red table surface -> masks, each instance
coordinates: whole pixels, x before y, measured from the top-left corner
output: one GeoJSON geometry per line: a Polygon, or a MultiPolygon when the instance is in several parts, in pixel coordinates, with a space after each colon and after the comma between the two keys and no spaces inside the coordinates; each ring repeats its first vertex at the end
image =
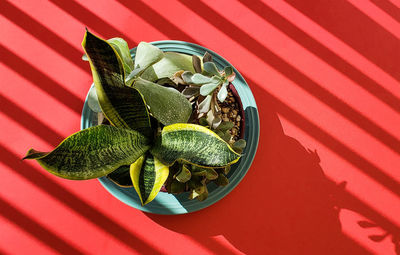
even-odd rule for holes
{"type": "Polygon", "coordinates": [[[275,0],[253,1],[136,1],[126,0],[110,1],[100,0],[78,1],[53,0],[47,1],[1,0],[0,5],[0,78],[0,135],[0,254],[316,254],[400,254],[400,117],[400,0],[279,1],[275,0]],[[83,181],[69,181],[54,176],[41,169],[36,162],[20,160],[30,147],[49,151],[68,135],[79,130],[81,109],[92,79],[88,63],[81,60],[83,52],[81,45],[85,27],[104,38],[124,37],[132,48],[139,42],[171,39],[193,42],[214,50],[230,61],[244,76],[252,90],[258,106],[261,124],[260,142],[254,162],[245,178],[229,195],[214,205],[201,211],[185,215],[165,216],[147,214],[127,206],[110,195],[97,180],[83,181]]]}

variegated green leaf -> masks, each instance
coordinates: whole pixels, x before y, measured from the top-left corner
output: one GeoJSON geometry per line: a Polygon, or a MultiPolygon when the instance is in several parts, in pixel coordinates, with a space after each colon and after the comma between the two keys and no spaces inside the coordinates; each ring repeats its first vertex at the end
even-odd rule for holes
{"type": "Polygon", "coordinates": [[[192,164],[207,167],[220,167],[233,164],[239,160],[240,154],[236,153],[227,143],[216,134],[210,130],[202,126],[193,124],[185,124],[181,123],[167,126],[163,128],[161,135],[157,137],[156,144],[151,148],[151,153],[165,164],[171,165],[178,159],[188,162],[192,164]]]}
{"type": "Polygon", "coordinates": [[[191,71],[189,72],[195,73],[192,62],[192,56],[173,52],[165,52],[164,57],[160,61],[149,67],[141,74],[141,77],[146,80],[153,81],[160,79],[165,77],[170,78],[177,72],[182,70],[187,71],[191,71]]]}
{"type": "Polygon", "coordinates": [[[137,47],[135,57],[135,69],[140,68],[144,69],[154,64],[159,61],[164,57],[164,53],[157,47],[151,44],[144,42],[140,42],[138,46],[137,47]]]}
{"type": "Polygon", "coordinates": [[[150,153],[142,156],[130,166],[130,173],[133,185],[140,198],[142,205],[145,205],[153,200],[156,196],[169,175],[169,168],[154,157],[150,153]]]}
{"type": "Polygon", "coordinates": [[[148,136],[152,134],[149,115],[144,99],[137,89],[125,86],[124,79],[124,72],[121,59],[114,48],[106,41],[95,36],[89,32],[86,32],[82,45],[89,59],[91,67],[98,100],[102,110],[107,119],[115,126],[123,128],[130,128],[138,131],[148,136]]]}
{"type": "Polygon", "coordinates": [[[123,165],[129,165],[133,162],[148,150],[150,146],[149,140],[144,136],[138,132],[133,130],[118,128],[112,126],[100,125],[80,131],[70,136],[63,141],[51,152],[40,152],[33,149],[29,150],[24,159],[36,159],[42,167],[51,173],[63,178],[80,180],[96,178],[106,175],[123,165]]]}
{"type": "Polygon", "coordinates": [[[134,87],[138,89],[143,96],[146,102],[150,109],[150,111],[155,118],[163,124],[167,125],[175,123],[183,123],[187,122],[192,112],[192,107],[190,103],[179,91],[165,87],[143,79],[139,78],[134,82],[134,87]]]}
{"type": "Polygon", "coordinates": [[[124,165],[115,170],[106,176],[109,179],[116,184],[121,187],[131,187],[133,186],[132,181],[130,175],[130,166],[128,165],[124,165]]]}

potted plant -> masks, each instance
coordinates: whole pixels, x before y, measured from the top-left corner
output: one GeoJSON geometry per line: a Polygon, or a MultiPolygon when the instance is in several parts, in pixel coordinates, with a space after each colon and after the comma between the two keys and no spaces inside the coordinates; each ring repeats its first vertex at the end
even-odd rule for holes
{"type": "Polygon", "coordinates": [[[213,63],[211,55],[207,53],[202,56],[192,56],[171,52],[164,52],[150,44],[142,42],[137,47],[135,59],[132,60],[127,43],[118,37],[106,41],[86,31],[82,45],[86,54],[83,58],[89,60],[95,87],[89,94],[88,103],[92,110],[99,112],[99,125],[82,130],[68,137],[51,152],[39,152],[31,148],[23,159],[36,159],[41,166],[51,173],[67,179],[82,180],[106,176],[116,184],[123,187],[134,187],[143,206],[152,201],[160,190],[171,193],[180,193],[188,191],[190,199],[196,198],[201,201],[208,197],[207,184],[213,182],[222,186],[229,183],[225,175],[229,172],[230,166],[238,161],[247,142],[239,137],[243,134],[243,113],[240,107],[240,101],[230,83],[236,78],[232,67],[228,66],[221,70],[213,63]]]}

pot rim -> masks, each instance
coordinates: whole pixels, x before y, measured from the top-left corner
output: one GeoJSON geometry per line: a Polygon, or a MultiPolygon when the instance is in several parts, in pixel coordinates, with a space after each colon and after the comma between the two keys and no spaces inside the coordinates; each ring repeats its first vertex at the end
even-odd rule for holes
{"type": "MultiPolygon", "coordinates": [[[[237,91],[242,103],[245,117],[244,139],[246,140],[247,145],[239,162],[233,165],[236,169],[232,169],[228,176],[230,183],[224,187],[217,187],[212,183],[207,186],[212,186],[209,190],[209,197],[205,200],[201,202],[194,200],[189,200],[185,193],[176,195],[167,193],[161,193],[150,203],[143,207],[140,202],[139,198],[132,188],[124,188],[120,187],[107,178],[103,177],[98,179],[105,189],[118,199],[128,205],[137,209],[147,212],[158,214],[182,214],[197,211],[205,208],[219,201],[233,190],[244,177],[248,171],[255,156],[258,145],[260,128],[258,112],[254,97],[248,85],[241,74],[231,64],[218,54],[211,50],[196,44],[182,41],[168,40],[164,41],[150,42],[164,51],[171,51],[193,55],[203,55],[207,51],[213,56],[213,60],[219,69],[224,66],[231,65],[236,73],[236,78],[232,83],[237,91]]],[[[87,128],[92,125],[93,112],[89,109],[87,102],[87,96],[85,102],[82,112],[81,123],[81,129],[87,128]]],[[[135,55],[136,47],[130,50],[132,58],[135,55]]]]}

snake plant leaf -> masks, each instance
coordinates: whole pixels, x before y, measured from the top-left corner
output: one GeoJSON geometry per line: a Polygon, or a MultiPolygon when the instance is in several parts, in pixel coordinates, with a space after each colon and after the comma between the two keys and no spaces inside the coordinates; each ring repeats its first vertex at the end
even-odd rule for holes
{"type": "Polygon", "coordinates": [[[134,64],[135,69],[138,68],[142,68],[144,69],[154,64],[159,61],[164,57],[164,53],[157,47],[149,43],[144,42],[140,42],[137,47],[136,52],[134,64]]]}
{"type": "Polygon", "coordinates": [[[104,176],[115,170],[122,165],[129,165],[133,162],[148,150],[150,146],[149,140],[144,136],[138,132],[133,130],[117,128],[112,126],[100,125],[80,131],[70,136],[63,141],[51,152],[41,152],[31,149],[23,159],[36,159],[41,166],[49,172],[60,177],[68,179],[81,180],[96,178],[104,176]]]}
{"type": "Polygon", "coordinates": [[[150,120],[145,101],[137,89],[125,86],[124,75],[124,71],[121,59],[114,48],[106,41],[98,37],[87,31],[83,40],[82,45],[89,59],[98,100],[101,108],[106,118],[114,125],[121,128],[130,128],[138,131],[148,136],[152,135],[150,120]]]}
{"type": "Polygon", "coordinates": [[[178,159],[189,163],[195,165],[206,167],[221,167],[232,164],[238,161],[241,155],[237,153],[222,139],[216,134],[207,128],[199,125],[193,124],[180,123],[167,126],[163,128],[161,135],[157,137],[155,144],[151,149],[151,153],[166,165],[171,165],[178,159]]]}
{"type": "Polygon", "coordinates": [[[128,165],[124,165],[115,170],[106,176],[109,179],[117,185],[121,187],[131,187],[133,186],[132,181],[130,175],[130,166],[128,165]]]}
{"type": "Polygon", "coordinates": [[[117,38],[112,38],[108,40],[107,40],[116,51],[122,60],[125,71],[128,75],[134,68],[134,64],[131,56],[130,53],[129,47],[127,43],[124,39],[116,37],[117,38]]]}
{"type": "Polygon", "coordinates": [[[138,89],[143,96],[146,102],[150,109],[150,111],[155,118],[163,124],[167,125],[175,123],[184,123],[188,121],[192,112],[192,107],[189,101],[178,91],[172,88],[168,88],[143,79],[139,78],[134,82],[134,87],[138,89]]]}
{"type": "Polygon", "coordinates": [[[169,175],[169,167],[163,164],[149,153],[142,156],[137,160],[130,166],[130,173],[133,185],[140,198],[142,205],[145,205],[152,201],[156,196],[169,175]]]}
{"type": "MultiPolygon", "coordinates": [[[[117,52],[123,61],[123,65],[126,73],[130,73],[134,68],[133,61],[130,54],[129,48],[127,43],[124,39],[120,38],[112,38],[107,40],[117,52]]],[[[90,61],[88,57],[85,53],[82,57],[82,60],[86,61],[90,61]]]]}
{"type": "Polygon", "coordinates": [[[154,64],[148,67],[141,75],[143,79],[151,81],[155,81],[162,78],[170,78],[177,72],[182,70],[187,71],[191,71],[189,72],[195,73],[192,62],[192,56],[184,54],[173,52],[164,52],[164,56],[161,60],[154,64]]]}
{"type": "Polygon", "coordinates": [[[216,63],[211,62],[208,62],[204,63],[204,71],[208,73],[209,74],[214,75],[220,77],[221,75],[218,70],[215,64],[216,63]]]}

